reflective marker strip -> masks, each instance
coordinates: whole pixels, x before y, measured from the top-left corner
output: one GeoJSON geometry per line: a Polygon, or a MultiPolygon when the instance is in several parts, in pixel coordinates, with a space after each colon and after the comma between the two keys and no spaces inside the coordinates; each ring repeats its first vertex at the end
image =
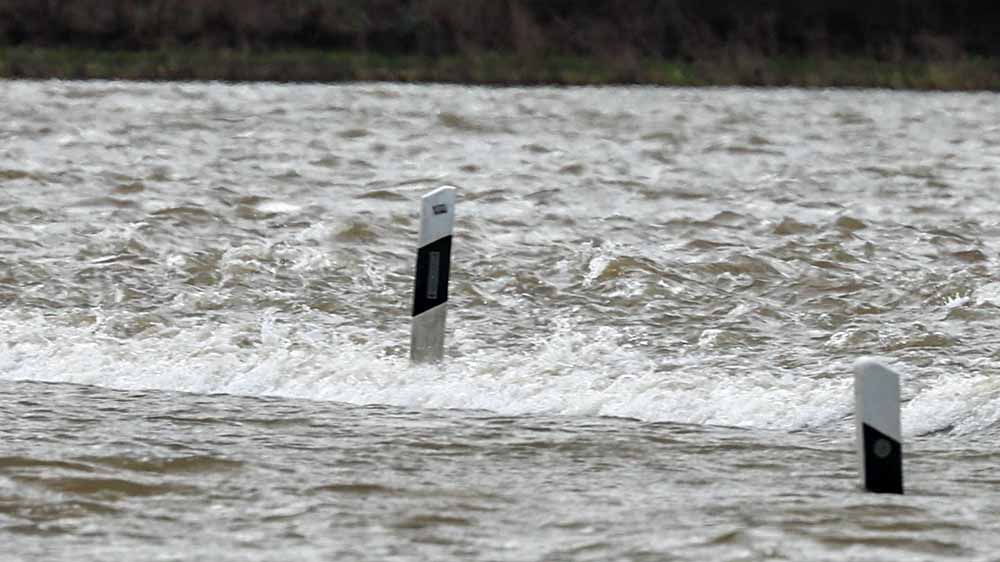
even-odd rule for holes
{"type": "Polygon", "coordinates": [[[418,250],[412,315],[416,316],[436,306],[446,303],[448,299],[448,286],[450,270],[450,257],[452,236],[448,235],[418,250]]]}
{"type": "Polygon", "coordinates": [[[884,493],[903,494],[902,461],[902,455],[901,444],[895,440],[867,424],[863,424],[863,453],[864,489],[876,493],[884,493]]]}

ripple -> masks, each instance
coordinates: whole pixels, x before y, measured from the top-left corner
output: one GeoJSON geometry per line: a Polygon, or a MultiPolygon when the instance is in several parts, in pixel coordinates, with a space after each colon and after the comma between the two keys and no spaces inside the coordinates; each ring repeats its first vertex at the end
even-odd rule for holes
{"type": "Polygon", "coordinates": [[[345,483],[343,484],[330,484],[316,487],[311,490],[312,493],[327,493],[366,496],[378,495],[397,496],[406,492],[397,488],[384,486],[379,484],[365,483],[345,483]]]}
{"type": "Polygon", "coordinates": [[[242,462],[208,455],[155,458],[136,458],[116,456],[104,457],[85,456],[79,459],[91,465],[96,465],[129,471],[168,475],[173,474],[192,474],[230,472],[238,470],[246,464],[242,462]]]}
{"type": "Polygon", "coordinates": [[[30,172],[13,169],[0,169],[0,182],[11,181],[25,179],[30,179],[40,181],[43,179],[39,176],[30,172]]]}
{"type": "Polygon", "coordinates": [[[119,499],[126,497],[160,496],[170,494],[184,494],[193,492],[193,488],[189,486],[163,483],[159,482],[154,483],[109,477],[102,478],[98,477],[40,477],[19,475],[12,478],[23,484],[42,487],[55,492],[86,496],[95,496],[119,499]]]}
{"type": "Polygon", "coordinates": [[[397,522],[393,526],[398,529],[411,530],[415,530],[433,528],[445,526],[450,527],[465,527],[474,525],[475,523],[472,519],[454,516],[438,514],[417,514],[408,516],[397,522]]]}
{"type": "Polygon", "coordinates": [[[358,222],[351,222],[348,226],[337,231],[335,237],[338,241],[347,242],[372,242],[379,238],[375,229],[369,224],[358,222]]]}

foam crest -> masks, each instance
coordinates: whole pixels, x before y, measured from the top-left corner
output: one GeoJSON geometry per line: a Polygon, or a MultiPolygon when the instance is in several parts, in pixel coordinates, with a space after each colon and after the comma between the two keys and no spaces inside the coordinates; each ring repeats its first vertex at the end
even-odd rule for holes
{"type": "MultiPolygon", "coordinates": [[[[480,409],[507,415],[619,416],[644,420],[782,430],[844,429],[854,409],[849,364],[833,366],[845,376],[825,377],[802,368],[769,368],[748,363],[745,358],[705,351],[695,346],[668,358],[653,356],[648,349],[621,343],[623,335],[611,327],[587,329],[567,320],[557,320],[554,332],[516,352],[466,342],[468,348],[442,365],[411,366],[398,345],[387,346],[385,341],[405,341],[405,335],[353,327],[345,320],[315,313],[299,313],[294,323],[269,310],[242,322],[212,323],[163,329],[149,336],[117,337],[104,329],[111,321],[105,317],[85,326],[63,325],[42,316],[6,311],[0,314],[0,329],[10,335],[0,351],[0,378],[72,383],[131,390],[139,389],[283,397],[432,409],[480,409]]],[[[944,431],[963,433],[984,431],[1000,422],[1000,383],[976,373],[942,376],[917,388],[903,408],[904,433],[913,435],[944,431]]]]}
{"type": "Polygon", "coordinates": [[[1000,381],[985,373],[955,371],[935,377],[915,396],[902,407],[902,422],[904,433],[919,435],[938,432],[947,432],[955,434],[968,434],[986,431],[1000,424],[1000,381]]]}
{"type": "Polygon", "coordinates": [[[782,380],[721,365],[704,367],[705,356],[680,357],[666,367],[646,350],[620,344],[620,334],[608,327],[587,331],[564,321],[552,335],[521,352],[480,347],[441,366],[410,366],[404,356],[385,349],[386,334],[357,328],[346,330],[316,321],[285,322],[268,310],[247,323],[207,324],[181,329],[166,329],[147,337],[118,338],[103,332],[103,320],[84,326],[61,326],[39,315],[21,315],[8,311],[0,315],[0,326],[11,336],[0,352],[0,376],[7,379],[78,383],[116,388],[289,397],[421,408],[484,409],[507,415],[538,414],[631,417],[646,420],[792,429],[820,424],[843,415],[849,390],[844,382],[817,381],[806,377],[782,380]]]}

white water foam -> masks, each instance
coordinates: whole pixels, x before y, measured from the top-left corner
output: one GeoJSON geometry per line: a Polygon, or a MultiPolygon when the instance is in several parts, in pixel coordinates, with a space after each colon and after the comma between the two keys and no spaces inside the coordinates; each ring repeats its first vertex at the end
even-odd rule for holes
{"type": "MultiPolygon", "coordinates": [[[[531,349],[521,353],[477,347],[469,335],[457,332],[469,349],[442,365],[411,367],[398,346],[386,347],[387,334],[372,330],[331,328],[331,323],[305,320],[291,324],[280,322],[274,312],[265,311],[249,324],[214,324],[123,338],[107,334],[102,327],[103,320],[86,326],[67,326],[46,317],[7,311],[0,313],[0,328],[8,336],[0,350],[0,378],[83,384],[120,389],[155,389],[171,391],[284,397],[434,409],[483,409],[505,415],[532,414],[629,417],[646,420],[784,430],[844,428],[853,410],[850,365],[842,365],[843,376],[817,376],[785,370],[766,371],[747,366],[737,357],[711,357],[698,350],[663,361],[649,356],[646,350],[616,344],[617,336],[609,327],[586,333],[567,322],[531,349]]],[[[921,434],[944,429],[965,433],[981,430],[1000,420],[1000,386],[984,376],[943,376],[910,397],[903,410],[904,434],[921,434]]]]}

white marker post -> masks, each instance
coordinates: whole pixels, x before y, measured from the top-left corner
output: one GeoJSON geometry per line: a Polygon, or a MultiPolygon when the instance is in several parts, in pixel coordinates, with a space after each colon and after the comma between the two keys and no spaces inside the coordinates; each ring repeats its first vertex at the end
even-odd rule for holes
{"type": "Polygon", "coordinates": [[[423,196],[421,202],[421,214],[413,302],[411,332],[411,362],[424,363],[440,361],[443,357],[444,340],[447,306],[451,247],[454,218],[455,188],[451,186],[443,186],[423,196]]]}
{"type": "Polygon", "coordinates": [[[903,494],[902,447],[900,415],[900,392],[899,375],[873,358],[861,358],[854,364],[856,417],[856,427],[862,486],[869,492],[903,494]]]}

